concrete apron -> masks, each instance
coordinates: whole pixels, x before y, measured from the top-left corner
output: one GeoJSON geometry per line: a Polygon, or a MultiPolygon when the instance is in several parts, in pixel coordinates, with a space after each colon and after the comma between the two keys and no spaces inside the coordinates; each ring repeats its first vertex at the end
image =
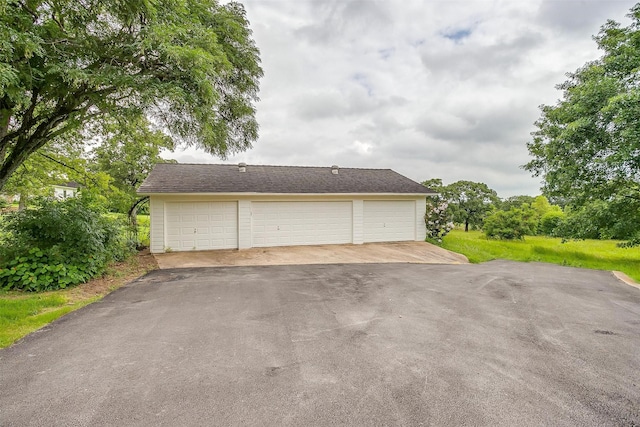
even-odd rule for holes
{"type": "Polygon", "coordinates": [[[161,269],[226,266],[277,265],[327,264],[372,263],[408,263],[431,264],[466,264],[469,260],[464,256],[425,242],[398,242],[396,243],[371,243],[360,245],[323,245],[255,248],[240,250],[222,250],[175,252],[154,255],[161,269]]]}

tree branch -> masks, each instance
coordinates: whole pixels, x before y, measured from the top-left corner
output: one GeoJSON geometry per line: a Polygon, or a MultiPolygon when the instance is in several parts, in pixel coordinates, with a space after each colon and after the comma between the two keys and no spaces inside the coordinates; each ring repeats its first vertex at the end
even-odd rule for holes
{"type": "Polygon", "coordinates": [[[86,174],[86,171],[82,171],[77,169],[74,167],[69,165],[46,154],[39,152],[34,153],[37,154],[45,158],[71,170],[79,174],[84,176],[85,178],[90,179],[93,183],[97,185],[97,181],[86,174]]]}
{"type": "Polygon", "coordinates": [[[628,198],[633,200],[637,200],[640,201],[640,196],[627,195],[623,195],[623,197],[628,198]]]}
{"type": "Polygon", "coordinates": [[[25,124],[31,122],[35,108],[36,107],[39,94],[39,89],[35,88],[31,90],[32,94],[29,107],[25,111],[22,121],[22,125],[17,132],[22,132],[26,131],[25,124]]]}
{"type": "Polygon", "coordinates": [[[20,2],[20,4],[21,8],[32,16],[34,23],[39,18],[36,12],[32,11],[24,2],[20,2]]]}

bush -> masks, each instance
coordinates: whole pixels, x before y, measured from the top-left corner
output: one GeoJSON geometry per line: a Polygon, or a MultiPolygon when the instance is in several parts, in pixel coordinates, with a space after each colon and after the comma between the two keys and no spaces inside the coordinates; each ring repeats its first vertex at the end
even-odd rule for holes
{"type": "Polygon", "coordinates": [[[104,215],[81,196],[60,201],[43,199],[36,201],[35,208],[9,214],[0,226],[5,233],[4,240],[0,246],[0,286],[4,289],[39,291],[59,289],[85,282],[103,272],[109,262],[124,259],[132,250],[123,237],[122,225],[104,215]]]}
{"type": "Polygon", "coordinates": [[[442,239],[455,225],[450,221],[448,211],[448,206],[447,202],[435,197],[427,200],[427,205],[425,217],[425,221],[427,233],[426,234],[427,239],[433,240],[437,242],[442,242],[442,239]]]}
{"type": "Polygon", "coordinates": [[[483,228],[486,236],[492,238],[507,239],[505,240],[521,239],[526,235],[530,235],[535,234],[536,224],[535,214],[531,209],[512,208],[507,211],[498,210],[492,213],[485,219],[483,228]]]}
{"type": "Polygon", "coordinates": [[[550,236],[558,236],[560,227],[565,218],[565,214],[561,211],[549,211],[541,217],[538,229],[538,233],[543,235],[550,236]]]}

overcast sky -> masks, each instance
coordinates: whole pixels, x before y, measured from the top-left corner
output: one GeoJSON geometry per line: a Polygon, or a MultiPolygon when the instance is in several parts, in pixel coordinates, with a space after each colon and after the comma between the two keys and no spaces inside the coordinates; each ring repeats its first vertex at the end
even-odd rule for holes
{"type": "Polygon", "coordinates": [[[520,194],[539,195],[539,180],[519,167],[530,159],[526,147],[541,104],[554,104],[561,95],[554,87],[565,80],[565,74],[600,56],[592,37],[609,18],[627,24],[626,15],[637,0],[363,0],[357,1],[335,0],[244,0],[244,4],[261,56],[265,76],[262,80],[257,116],[261,134],[253,149],[224,160],[190,149],[166,155],[181,162],[204,163],[238,163],[284,165],[390,168],[419,182],[431,178],[442,178],[445,184],[461,180],[484,182],[504,197],[520,194]]]}

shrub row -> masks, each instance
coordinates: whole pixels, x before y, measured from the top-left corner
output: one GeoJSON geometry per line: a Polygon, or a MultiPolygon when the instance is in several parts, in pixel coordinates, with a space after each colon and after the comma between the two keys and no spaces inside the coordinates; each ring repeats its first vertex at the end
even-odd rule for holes
{"type": "Polygon", "coordinates": [[[34,208],[6,215],[0,226],[3,238],[0,244],[0,287],[7,290],[43,291],[64,288],[82,283],[102,273],[110,262],[123,259],[131,253],[133,245],[126,241],[124,230],[124,224],[109,218],[87,198],[77,197],[60,201],[43,199],[36,202],[34,208]]]}

